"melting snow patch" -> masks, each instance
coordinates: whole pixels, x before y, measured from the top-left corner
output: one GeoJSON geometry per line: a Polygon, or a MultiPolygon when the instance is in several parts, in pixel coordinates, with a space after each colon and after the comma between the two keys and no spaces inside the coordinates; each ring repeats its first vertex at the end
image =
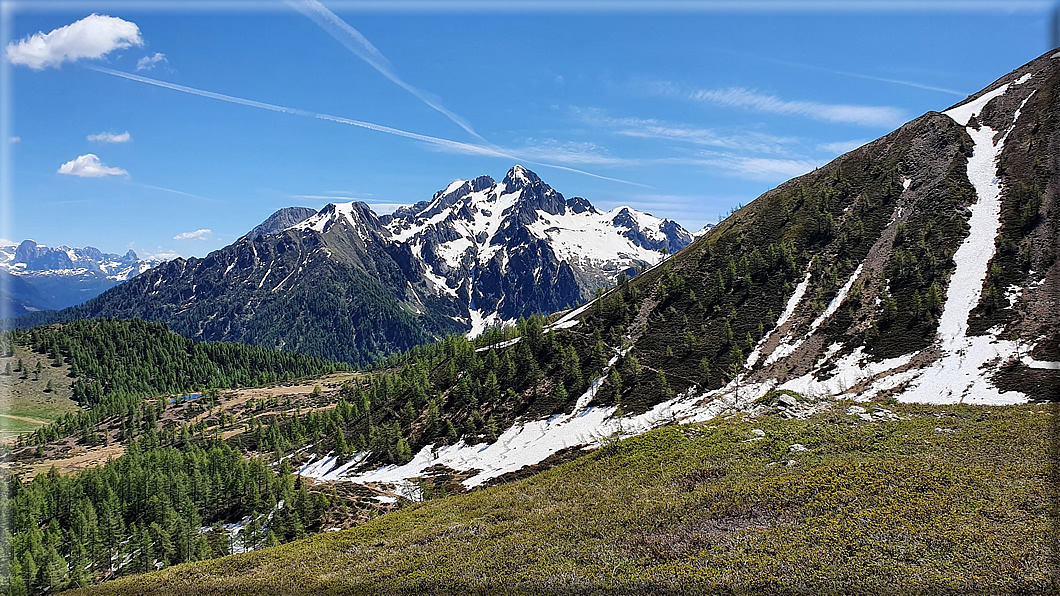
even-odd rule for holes
{"type": "MultiPolygon", "coordinates": [[[[988,265],[995,252],[995,243],[1000,225],[1001,191],[996,162],[1008,133],[994,145],[995,130],[983,125],[979,130],[969,127],[965,129],[974,142],[973,155],[967,160],[968,179],[976,190],[977,201],[970,208],[969,233],[953,256],[956,267],[951,279],[937,332],[944,355],[924,370],[913,386],[898,398],[903,401],[931,403],[951,403],[1012,404],[1025,402],[1027,397],[1015,391],[1001,392],[989,382],[987,371],[1015,355],[1016,342],[997,340],[996,332],[983,336],[967,336],[969,314],[980,299],[988,265]]],[[[1009,85],[1004,85],[967,105],[976,109],[955,108],[945,113],[963,125],[992,98],[1004,93],[1009,85]]]]}
{"type": "Polygon", "coordinates": [[[864,262],[857,267],[853,274],[841,289],[837,293],[826,309],[811,325],[811,333],[817,329],[822,323],[838,310],[853,284],[859,276],[863,268],[864,262]]]}
{"type": "MultiPolygon", "coordinates": [[[[797,286],[794,292],[787,303],[785,309],[778,320],[774,328],[769,331],[758,343],[748,358],[746,365],[747,368],[753,367],[759,358],[761,353],[761,349],[772,334],[789,320],[807,290],[811,275],[808,269],[803,280],[797,286]]],[[[770,356],[766,363],[769,364],[775,360],[776,349],[770,356]]],[[[786,338],[780,343],[784,344],[788,338],[786,338]]]]}

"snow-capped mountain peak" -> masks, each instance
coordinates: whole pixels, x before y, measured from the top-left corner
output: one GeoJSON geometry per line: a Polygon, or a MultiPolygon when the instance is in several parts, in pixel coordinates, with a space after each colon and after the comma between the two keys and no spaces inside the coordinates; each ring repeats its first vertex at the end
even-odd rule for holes
{"type": "Polygon", "coordinates": [[[580,196],[568,200],[525,167],[516,164],[498,184],[488,175],[469,181],[456,180],[429,200],[397,211],[382,219],[393,240],[408,246],[440,293],[460,294],[483,319],[490,316],[507,321],[530,313],[560,308],[588,296],[598,286],[611,283],[619,272],[631,272],[634,267],[653,264],[663,257],[660,250],[676,251],[690,243],[693,236],[676,224],[623,206],[604,213],[580,196]],[[516,282],[537,287],[533,293],[552,296],[515,300],[502,287],[527,274],[531,278],[516,282]]]}

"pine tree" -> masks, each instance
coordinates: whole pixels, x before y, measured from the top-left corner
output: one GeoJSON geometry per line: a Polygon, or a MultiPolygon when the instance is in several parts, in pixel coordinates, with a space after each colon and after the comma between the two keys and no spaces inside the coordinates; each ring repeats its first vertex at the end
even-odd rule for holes
{"type": "Polygon", "coordinates": [[[340,459],[345,459],[349,452],[349,448],[344,433],[341,428],[335,430],[334,441],[336,456],[340,459]]]}

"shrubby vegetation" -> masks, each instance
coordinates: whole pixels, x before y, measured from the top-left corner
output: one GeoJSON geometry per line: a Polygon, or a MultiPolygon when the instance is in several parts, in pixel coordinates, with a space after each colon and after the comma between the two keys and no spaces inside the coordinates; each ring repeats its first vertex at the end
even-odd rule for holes
{"type": "Polygon", "coordinates": [[[1055,562],[1049,540],[1056,535],[1055,472],[1051,466],[1051,406],[1016,406],[1008,408],[889,406],[901,419],[868,422],[842,412],[850,404],[840,403],[836,409],[802,421],[771,416],[750,420],[738,416],[701,425],[668,427],[612,444],[575,461],[520,481],[413,506],[344,532],[329,533],[273,549],[167,569],[155,574],[104,583],[82,594],[153,594],[214,591],[228,594],[370,592],[407,593],[540,593],[544,592],[689,593],[925,593],[948,592],[1054,593],[1055,562]],[[764,432],[762,440],[749,441],[755,428],[764,432]]]}

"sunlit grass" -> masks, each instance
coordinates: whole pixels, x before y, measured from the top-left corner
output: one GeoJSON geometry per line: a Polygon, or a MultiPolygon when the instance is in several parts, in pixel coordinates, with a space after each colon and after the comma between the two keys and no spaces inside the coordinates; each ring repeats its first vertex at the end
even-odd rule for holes
{"type": "Polygon", "coordinates": [[[893,406],[905,420],[867,422],[838,409],[804,420],[735,417],[702,425],[663,428],[601,449],[575,461],[518,482],[407,507],[356,528],[253,553],[169,568],[158,573],[123,579],[83,591],[92,594],[172,593],[527,592],[554,591],[806,593],[1012,592],[1047,593],[1055,589],[1056,504],[1054,466],[1055,406],[1034,405],[1004,408],[893,406]],[[766,432],[756,441],[752,429],[766,432]]]}

